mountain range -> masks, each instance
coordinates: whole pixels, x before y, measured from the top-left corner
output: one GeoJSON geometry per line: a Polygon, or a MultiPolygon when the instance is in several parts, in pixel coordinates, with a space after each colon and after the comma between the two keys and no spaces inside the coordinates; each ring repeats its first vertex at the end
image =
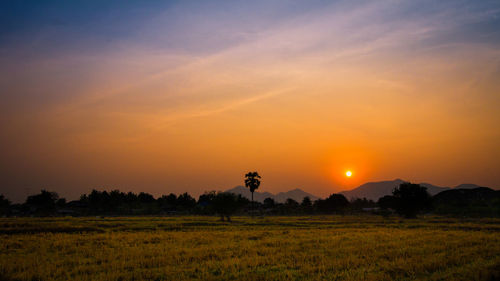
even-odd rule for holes
{"type": "MultiPolygon", "coordinates": [[[[338,192],[344,195],[347,199],[358,198],[364,198],[376,201],[381,197],[392,194],[393,189],[403,183],[408,182],[401,179],[394,179],[396,180],[388,181],[370,182],[363,184],[358,187],[350,190],[338,192]]],[[[319,199],[319,197],[299,189],[295,189],[287,192],[282,192],[275,194],[267,192],[262,192],[254,191],[254,200],[258,202],[262,202],[267,198],[271,198],[279,203],[283,203],[289,198],[293,199],[298,202],[301,202],[305,196],[310,197],[312,201],[319,199]]],[[[443,191],[457,189],[472,189],[482,187],[474,184],[463,184],[453,187],[446,187],[438,186],[427,183],[420,183],[420,185],[426,187],[429,194],[433,196],[443,191]]],[[[242,186],[237,186],[233,188],[225,191],[236,194],[240,194],[244,197],[251,199],[251,192],[246,188],[242,186]]]]}
{"type": "MultiPolygon", "coordinates": [[[[344,195],[347,199],[356,198],[365,198],[370,199],[376,201],[381,197],[388,195],[392,195],[393,189],[406,181],[400,179],[396,179],[391,181],[369,182],[351,190],[339,192],[339,193],[344,195]]],[[[462,184],[452,188],[450,187],[445,187],[437,186],[427,183],[420,183],[421,186],[427,187],[429,194],[433,196],[443,191],[454,189],[472,189],[480,187],[480,186],[473,184],[462,184]]]]}

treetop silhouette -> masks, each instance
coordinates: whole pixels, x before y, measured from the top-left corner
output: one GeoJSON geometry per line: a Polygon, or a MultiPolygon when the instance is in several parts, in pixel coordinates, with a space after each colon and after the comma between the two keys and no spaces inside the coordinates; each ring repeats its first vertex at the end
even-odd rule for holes
{"type": "Polygon", "coordinates": [[[254,191],[259,187],[261,182],[260,181],[259,179],[261,178],[259,174],[256,172],[248,172],[245,176],[245,181],[244,179],[245,185],[246,187],[250,189],[252,196],[251,194],[252,207],[254,203],[253,197],[254,191]]]}
{"type": "Polygon", "coordinates": [[[430,207],[431,201],[431,196],[427,193],[427,188],[418,184],[413,184],[409,182],[401,184],[393,190],[393,196],[395,200],[395,208],[398,213],[408,218],[415,218],[418,213],[430,207]]]}

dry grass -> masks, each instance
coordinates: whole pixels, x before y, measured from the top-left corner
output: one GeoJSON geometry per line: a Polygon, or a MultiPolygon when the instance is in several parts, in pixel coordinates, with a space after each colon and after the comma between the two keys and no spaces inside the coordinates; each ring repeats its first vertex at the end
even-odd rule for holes
{"type": "Polygon", "coordinates": [[[499,276],[500,260],[500,219],[464,220],[434,217],[407,221],[396,218],[385,219],[373,216],[348,217],[330,216],[301,217],[235,218],[233,223],[220,223],[216,217],[145,217],[123,218],[57,218],[53,219],[21,218],[0,218],[0,279],[13,280],[257,280],[489,280],[499,276]]]}

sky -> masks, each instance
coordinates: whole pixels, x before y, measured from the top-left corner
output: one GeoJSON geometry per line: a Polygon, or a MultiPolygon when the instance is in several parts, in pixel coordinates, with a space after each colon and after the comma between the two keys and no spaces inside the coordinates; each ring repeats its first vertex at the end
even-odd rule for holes
{"type": "Polygon", "coordinates": [[[352,188],[368,181],[400,179],[446,186],[470,183],[496,188],[500,186],[500,2],[496,1],[97,1],[40,1],[7,0],[0,3],[0,193],[18,203],[43,188],[73,200],[93,189],[147,192],[156,195],[187,192],[195,196],[210,190],[225,190],[241,184],[247,171],[258,171],[263,179],[259,190],[274,193],[300,188],[319,197],[352,188]],[[352,178],[345,177],[346,170],[352,171],[352,178]]]}

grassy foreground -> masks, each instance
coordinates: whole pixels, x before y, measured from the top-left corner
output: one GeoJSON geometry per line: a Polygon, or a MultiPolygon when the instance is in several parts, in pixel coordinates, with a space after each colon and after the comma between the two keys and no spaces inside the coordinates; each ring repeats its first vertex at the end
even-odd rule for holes
{"type": "Polygon", "coordinates": [[[308,217],[271,217],[259,218],[235,217],[233,223],[222,223],[215,217],[143,217],[121,218],[0,218],[0,280],[228,280],[484,280],[497,280],[500,276],[500,219],[477,219],[465,220],[435,217],[409,220],[371,216],[312,216],[308,217]]]}

